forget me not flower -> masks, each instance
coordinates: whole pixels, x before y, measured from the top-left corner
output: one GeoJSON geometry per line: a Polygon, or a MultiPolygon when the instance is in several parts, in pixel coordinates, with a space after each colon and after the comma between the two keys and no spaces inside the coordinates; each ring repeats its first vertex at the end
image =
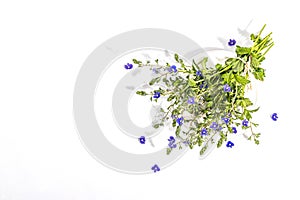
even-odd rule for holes
{"type": "Polygon", "coordinates": [[[230,86],[227,84],[225,84],[224,87],[224,92],[230,92],[231,90],[230,86]]]}
{"type": "Polygon", "coordinates": [[[212,122],[211,126],[209,127],[215,130],[218,128],[218,124],[216,122],[212,122]]]}
{"type": "Polygon", "coordinates": [[[158,92],[156,91],[153,96],[153,98],[159,98],[160,96],[160,92],[158,92]]]}
{"type": "Polygon", "coordinates": [[[273,113],[271,116],[271,117],[273,121],[277,121],[278,117],[277,113],[273,113]]]}
{"type": "Polygon", "coordinates": [[[248,126],[248,122],[245,118],[242,122],[242,125],[247,127],[248,126]]]}
{"type": "Polygon", "coordinates": [[[177,118],[176,122],[177,122],[180,127],[183,123],[183,119],[184,121],[183,117],[179,117],[181,118],[177,118]]]}
{"type": "Polygon", "coordinates": [[[237,132],[237,131],[236,127],[232,127],[232,131],[235,135],[237,132]]]}
{"type": "Polygon", "coordinates": [[[139,139],[139,140],[141,144],[145,144],[146,138],[145,140],[145,136],[141,136],[139,139]]]}
{"type": "Polygon", "coordinates": [[[229,46],[234,46],[236,44],[236,40],[232,39],[230,39],[228,43],[229,46]]]}
{"type": "Polygon", "coordinates": [[[222,118],[222,119],[227,125],[229,122],[229,118],[222,118]]]}
{"type": "Polygon", "coordinates": [[[160,169],[158,165],[156,164],[151,168],[154,172],[155,173],[158,171],[160,171],[160,169]]]}
{"type": "Polygon", "coordinates": [[[200,70],[199,69],[196,73],[196,76],[202,76],[202,74],[200,70]]]}
{"type": "Polygon", "coordinates": [[[195,102],[195,101],[194,97],[190,97],[188,100],[188,104],[194,104],[195,102]]]}
{"type": "Polygon", "coordinates": [[[172,136],[170,136],[169,140],[168,138],[169,144],[167,145],[171,148],[176,148],[177,146],[175,143],[176,141],[174,137],[172,136]]]}
{"type": "Polygon", "coordinates": [[[230,141],[228,141],[226,145],[228,148],[232,148],[234,145],[234,143],[230,141]]]}
{"type": "Polygon", "coordinates": [[[202,128],[201,133],[202,136],[206,136],[207,134],[207,130],[204,128],[202,128]]]}
{"type": "Polygon", "coordinates": [[[173,66],[170,66],[169,71],[172,72],[176,73],[177,71],[177,67],[175,65],[171,65],[173,66]]]}
{"type": "Polygon", "coordinates": [[[128,62],[125,66],[124,64],[124,68],[127,69],[132,69],[133,67],[133,65],[129,63],[128,62]]]}

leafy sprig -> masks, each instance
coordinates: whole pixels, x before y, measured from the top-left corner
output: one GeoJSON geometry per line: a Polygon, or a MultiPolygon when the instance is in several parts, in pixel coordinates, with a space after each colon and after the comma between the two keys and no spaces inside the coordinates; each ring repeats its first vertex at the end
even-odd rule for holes
{"type": "MultiPolygon", "coordinates": [[[[206,57],[199,62],[194,61],[191,65],[186,64],[182,58],[177,54],[174,55],[174,59],[177,64],[172,66],[168,63],[161,65],[158,59],[153,62],[149,61],[144,62],[134,59],[132,62],[140,67],[150,67],[157,75],[149,83],[150,86],[157,85],[164,85],[165,90],[161,87],[150,92],[142,91],[137,91],[136,94],[143,96],[150,96],[151,101],[158,101],[161,96],[165,97],[168,103],[167,110],[161,109],[163,116],[158,123],[152,125],[155,129],[165,125],[166,122],[170,121],[175,130],[175,135],[178,140],[175,146],[182,149],[182,145],[188,145],[191,149],[195,146],[201,146],[200,155],[204,154],[210,144],[217,143],[217,147],[221,147],[227,140],[227,146],[232,147],[233,143],[228,141],[228,135],[237,133],[237,126],[244,130],[250,130],[251,135],[246,138],[259,144],[260,133],[255,133],[253,128],[259,125],[253,122],[252,118],[252,114],[258,111],[260,108],[252,108],[253,104],[250,98],[245,97],[245,93],[251,86],[251,76],[260,81],[263,81],[265,77],[265,69],[261,67],[267,53],[273,47],[274,43],[271,37],[272,32],[262,38],[262,33],[265,28],[265,26],[256,34],[251,34],[250,38],[254,44],[250,47],[246,47],[236,46],[235,52],[237,56],[226,59],[224,63],[219,63],[212,67],[208,65],[208,58],[206,57]],[[214,138],[219,138],[216,142],[214,138]]],[[[168,147],[167,154],[171,153],[173,148],[168,147]]]]}

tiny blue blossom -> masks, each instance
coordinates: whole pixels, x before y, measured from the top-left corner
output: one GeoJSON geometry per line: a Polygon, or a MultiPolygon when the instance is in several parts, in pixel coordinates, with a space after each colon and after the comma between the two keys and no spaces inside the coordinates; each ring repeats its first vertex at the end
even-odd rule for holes
{"type": "Polygon", "coordinates": [[[228,43],[229,46],[234,46],[236,44],[236,40],[232,39],[230,39],[228,43]]]}
{"type": "Polygon", "coordinates": [[[168,138],[169,144],[167,145],[171,148],[175,148],[178,146],[175,144],[176,140],[173,136],[170,136],[169,140],[168,138]]]}
{"type": "Polygon", "coordinates": [[[226,124],[230,123],[229,122],[229,118],[222,118],[222,119],[225,123],[226,124]]]}
{"type": "Polygon", "coordinates": [[[154,172],[155,173],[158,171],[160,171],[160,169],[158,165],[156,164],[151,168],[154,172]]]}
{"type": "Polygon", "coordinates": [[[170,65],[169,72],[173,72],[176,73],[177,71],[177,67],[174,65],[172,65],[171,67],[170,65]]]}
{"type": "Polygon", "coordinates": [[[200,70],[199,69],[196,73],[196,76],[200,76],[201,78],[202,74],[200,70]]]}
{"type": "Polygon", "coordinates": [[[125,66],[124,64],[124,68],[127,69],[132,69],[133,67],[133,65],[129,63],[128,62],[125,66]]]}
{"type": "Polygon", "coordinates": [[[153,96],[153,98],[159,98],[160,96],[160,92],[158,92],[156,91],[153,96]]]}
{"type": "Polygon", "coordinates": [[[188,104],[194,104],[195,102],[195,101],[194,97],[190,97],[188,100],[188,104]]]}
{"type": "Polygon", "coordinates": [[[277,113],[273,113],[271,116],[271,117],[273,121],[277,121],[278,117],[277,113]]]}
{"type": "Polygon", "coordinates": [[[145,140],[145,136],[141,136],[139,139],[139,141],[141,144],[145,144],[146,138],[145,140]]]}
{"type": "Polygon", "coordinates": [[[228,141],[226,145],[228,148],[232,148],[234,145],[234,143],[230,141],[228,141]]]}
{"type": "Polygon", "coordinates": [[[248,122],[245,118],[242,122],[242,125],[247,127],[248,126],[248,122]]]}
{"type": "Polygon", "coordinates": [[[202,128],[201,133],[202,136],[206,136],[207,134],[207,130],[204,128],[202,128]]]}
{"type": "Polygon", "coordinates": [[[235,135],[237,132],[237,131],[236,127],[232,127],[232,131],[235,135]]]}
{"type": "Polygon", "coordinates": [[[227,84],[225,84],[224,87],[224,92],[230,92],[231,90],[230,86],[227,84]]]}
{"type": "Polygon", "coordinates": [[[211,126],[209,127],[215,130],[218,128],[218,124],[216,122],[212,122],[211,126]]]}
{"type": "Polygon", "coordinates": [[[183,117],[179,117],[181,118],[177,118],[176,122],[177,122],[180,127],[183,123],[183,119],[184,121],[183,117]]]}

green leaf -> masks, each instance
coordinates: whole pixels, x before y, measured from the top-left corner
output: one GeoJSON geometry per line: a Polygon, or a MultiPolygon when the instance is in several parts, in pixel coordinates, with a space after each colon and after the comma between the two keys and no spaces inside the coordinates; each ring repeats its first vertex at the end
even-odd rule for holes
{"type": "Polygon", "coordinates": [[[252,113],[256,112],[261,108],[259,107],[258,108],[251,110],[247,110],[252,113]]]}
{"type": "Polygon", "coordinates": [[[263,81],[265,76],[265,69],[259,67],[254,70],[256,71],[253,71],[253,73],[254,77],[258,80],[263,81]]]}
{"type": "Polygon", "coordinates": [[[195,80],[194,80],[190,78],[189,78],[188,82],[189,86],[193,87],[193,86],[197,85],[196,84],[195,80]]]}
{"type": "Polygon", "coordinates": [[[244,77],[239,75],[235,75],[235,78],[237,82],[245,86],[246,84],[250,83],[250,81],[244,77]]]}
{"type": "Polygon", "coordinates": [[[174,95],[170,95],[167,100],[168,102],[172,101],[175,97],[174,95]]]}
{"type": "Polygon", "coordinates": [[[176,136],[179,137],[181,128],[180,126],[177,126],[175,133],[176,136]]]}
{"type": "Polygon", "coordinates": [[[241,61],[239,60],[237,60],[234,66],[233,71],[236,72],[242,72],[244,69],[245,64],[241,61]]]}
{"type": "Polygon", "coordinates": [[[251,50],[251,48],[247,47],[236,46],[236,52],[239,56],[240,55],[250,54],[251,50]]]}
{"type": "Polygon", "coordinates": [[[206,145],[203,147],[202,148],[200,151],[200,155],[203,155],[207,149],[209,147],[206,145]]]}
{"type": "Polygon", "coordinates": [[[160,124],[155,124],[152,126],[156,129],[159,128],[160,124]]]}
{"type": "Polygon", "coordinates": [[[246,107],[253,105],[252,101],[248,98],[244,98],[244,100],[243,100],[245,103],[246,107]]]}
{"type": "Polygon", "coordinates": [[[144,91],[136,91],[136,94],[143,96],[146,96],[148,94],[144,91]]]}
{"type": "Polygon", "coordinates": [[[136,64],[141,65],[142,63],[143,62],[136,60],[138,59],[132,59],[133,63],[136,64]]]}
{"type": "Polygon", "coordinates": [[[171,153],[172,149],[173,148],[167,148],[166,151],[167,155],[169,155],[171,153]]]}
{"type": "Polygon", "coordinates": [[[217,144],[217,148],[220,148],[222,146],[224,139],[225,138],[220,138],[217,144]]]}
{"type": "Polygon", "coordinates": [[[179,58],[178,54],[175,54],[174,57],[177,62],[179,62],[179,58]]]}

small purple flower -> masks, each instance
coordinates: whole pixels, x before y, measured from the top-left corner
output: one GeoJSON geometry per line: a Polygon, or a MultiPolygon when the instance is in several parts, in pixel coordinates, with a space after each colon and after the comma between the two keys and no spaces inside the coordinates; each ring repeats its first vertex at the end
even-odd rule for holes
{"type": "Polygon", "coordinates": [[[195,102],[195,101],[194,97],[190,97],[187,102],[189,103],[187,104],[194,104],[195,102]]]}
{"type": "Polygon", "coordinates": [[[139,142],[142,144],[145,144],[146,139],[144,138],[146,137],[142,136],[139,138],[139,142]]]}
{"type": "Polygon", "coordinates": [[[229,122],[229,118],[222,118],[222,119],[225,123],[226,124],[230,123],[229,122]]]}
{"type": "Polygon", "coordinates": [[[228,43],[229,46],[234,46],[236,44],[236,40],[232,39],[230,39],[228,43]]]}
{"type": "Polygon", "coordinates": [[[160,171],[160,169],[158,165],[156,164],[151,168],[154,172],[155,173],[158,171],[160,171]]]}
{"type": "Polygon", "coordinates": [[[206,136],[207,134],[207,130],[204,128],[202,128],[201,133],[202,136],[206,136]]]}
{"type": "Polygon", "coordinates": [[[237,132],[237,131],[236,127],[232,127],[232,131],[235,135],[237,132]]]}
{"type": "Polygon", "coordinates": [[[177,67],[174,65],[172,65],[171,67],[170,65],[169,72],[173,72],[176,73],[177,71],[177,67]]]}
{"type": "Polygon", "coordinates": [[[128,62],[125,66],[124,64],[124,68],[128,70],[128,69],[132,69],[133,67],[133,65],[129,63],[128,62]]]}
{"type": "Polygon", "coordinates": [[[242,125],[246,127],[248,126],[248,122],[245,118],[242,122],[242,125]]]}
{"type": "Polygon", "coordinates": [[[273,113],[271,116],[271,117],[273,121],[277,121],[278,117],[277,113],[273,113]]]}
{"type": "Polygon", "coordinates": [[[228,141],[226,145],[228,148],[232,148],[234,145],[234,143],[230,141],[228,141]]]}
{"type": "Polygon", "coordinates": [[[167,145],[171,148],[175,148],[178,146],[175,144],[176,140],[173,136],[170,136],[169,140],[168,138],[169,144],[167,145]]]}
{"type": "Polygon", "coordinates": [[[172,119],[176,119],[177,117],[177,116],[172,114],[171,117],[172,119]]]}
{"type": "Polygon", "coordinates": [[[183,117],[179,117],[181,118],[177,118],[176,122],[177,122],[180,127],[183,123],[183,119],[184,121],[183,117]]]}
{"type": "Polygon", "coordinates": [[[199,69],[196,73],[196,76],[200,76],[201,78],[202,74],[200,70],[199,69]]]}
{"type": "Polygon", "coordinates": [[[160,92],[156,91],[153,96],[153,98],[157,98],[156,99],[160,97],[160,92]]]}
{"type": "Polygon", "coordinates": [[[216,122],[212,122],[211,126],[209,127],[215,130],[218,128],[218,124],[216,122]]]}
{"type": "Polygon", "coordinates": [[[227,84],[225,84],[224,87],[224,92],[230,92],[231,90],[230,86],[227,84]]]}

